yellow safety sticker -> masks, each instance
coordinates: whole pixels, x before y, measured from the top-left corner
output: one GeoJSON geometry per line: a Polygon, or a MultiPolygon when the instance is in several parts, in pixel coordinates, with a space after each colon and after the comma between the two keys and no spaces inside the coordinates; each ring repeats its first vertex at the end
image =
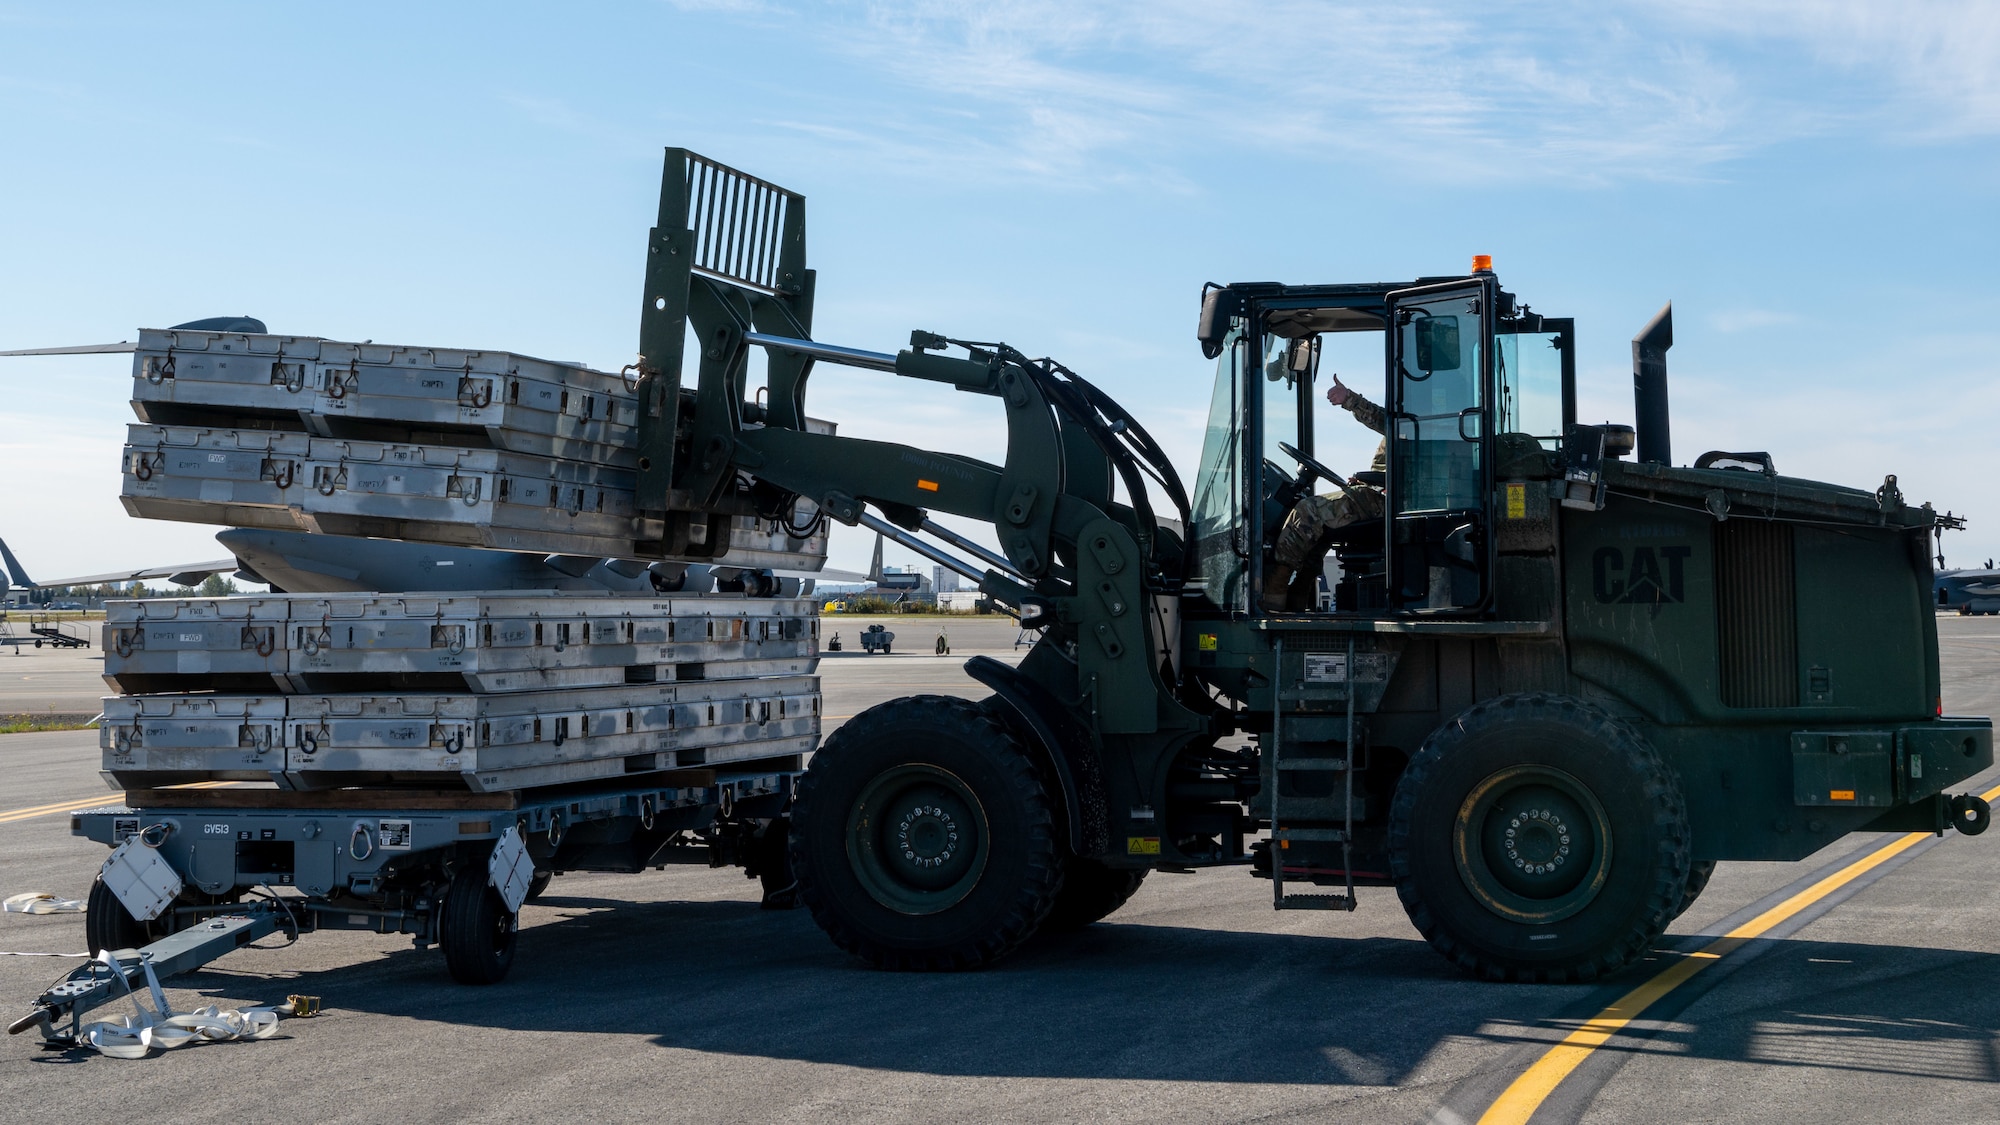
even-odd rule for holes
{"type": "Polygon", "coordinates": [[[1217,651],[1217,634],[1198,634],[1198,651],[1217,651]]]}
{"type": "Polygon", "coordinates": [[[1161,855],[1161,840],[1157,837],[1128,837],[1128,855],[1161,855]]]}
{"type": "Polygon", "coordinates": [[[1522,483],[1506,483],[1505,487],[1505,497],[1506,519],[1526,519],[1526,485],[1522,483]]]}
{"type": "Polygon", "coordinates": [[[1856,795],[1854,790],[1831,790],[1829,794],[1829,799],[1836,801],[1852,801],[1856,799],[1856,795]]]}
{"type": "Polygon", "coordinates": [[[939,489],[938,482],[922,479],[917,480],[917,487],[921,490],[932,492],[937,492],[939,489]]]}

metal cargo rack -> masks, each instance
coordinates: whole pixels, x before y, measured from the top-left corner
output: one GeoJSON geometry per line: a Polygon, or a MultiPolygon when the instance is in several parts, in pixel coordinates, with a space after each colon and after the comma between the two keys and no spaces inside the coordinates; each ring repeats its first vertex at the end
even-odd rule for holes
{"type": "Polygon", "coordinates": [[[351,343],[311,337],[142,329],[134,355],[132,407],[140,420],[156,424],[295,429],[324,436],[417,441],[416,433],[430,434],[432,441],[636,467],[634,437],[638,403],[632,384],[620,375],[498,351],[351,343]]]}
{"type": "Polygon", "coordinates": [[[765,677],[744,680],[632,685],[494,695],[415,693],[254,696],[166,694],[107,698],[100,732],[103,772],[119,786],[155,786],[217,780],[269,780],[298,791],[353,786],[461,786],[481,793],[629,777],[636,774],[810,753],[820,730],[820,698],[814,677],[765,677]]]}
{"type": "Polygon", "coordinates": [[[200,690],[318,692],[398,688],[495,692],[810,674],[817,665],[818,621],[811,600],[696,595],[613,596],[540,592],[449,594],[323,594],[117,601],[107,603],[103,639],[106,682],[126,693],[200,690]]]}
{"type": "MultiPolygon", "coordinates": [[[[634,473],[605,465],[496,450],[332,438],[274,431],[131,425],[124,457],[121,499],[129,514],[140,517],[406,540],[540,553],[629,558],[641,555],[639,543],[662,535],[661,521],[640,518],[634,507],[634,473]]],[[[824,565],[827,537],[811,503],[799,500],[788,521],[740,514],[733,518],[727,559],[732,565],[815,571],[824,565]]]]}
{"type": "Polygon", "coordinates": [[[184,695],[120,696],[104,698],[99,738],[104,770],[120,784],[138,783],[173,784],[200,781],[266,781],[283,776],[288,700],[276,693],[265,695],[184,695]]]}

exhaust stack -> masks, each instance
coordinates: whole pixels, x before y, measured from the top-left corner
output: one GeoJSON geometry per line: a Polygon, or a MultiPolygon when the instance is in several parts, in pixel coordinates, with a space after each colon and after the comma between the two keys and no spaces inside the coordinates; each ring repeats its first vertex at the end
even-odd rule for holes
{"type": "Polygon", "coordinates": [[[1636,460],[1671,465],[1669,411],[1666,354],[1673,344],[1672,307],[1669,301],[1632,342],[1635,403],[1636,460]]]}

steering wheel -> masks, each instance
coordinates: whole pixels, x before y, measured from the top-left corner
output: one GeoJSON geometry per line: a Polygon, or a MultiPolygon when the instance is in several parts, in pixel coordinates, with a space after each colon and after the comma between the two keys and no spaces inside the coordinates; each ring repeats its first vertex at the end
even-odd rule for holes
{"type": "MultiPolygon", "coordinates": [[[[1315,475],[1331,484],[1344,489],[1345,481],[1340,475],[1315,459],[1303,453],[1290,444],[1279,442],[1278,448],[1301,465],[1308,475],[1315,475]]],[[[1302,480],[1301,485],[1309,485],[1309,481],[1302,480]]]]}

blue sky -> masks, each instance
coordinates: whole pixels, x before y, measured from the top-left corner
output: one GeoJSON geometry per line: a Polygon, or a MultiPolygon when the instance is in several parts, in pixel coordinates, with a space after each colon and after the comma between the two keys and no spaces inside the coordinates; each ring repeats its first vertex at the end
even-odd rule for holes
{"type": "MultiPolygon", "coordinates": [[[[1191,337],[1202,282],[1384,280],[1462,271],[1473,253],[1492,253],[1505,284],[1543,312],[1577,317],[1585,416],[1630,421],[1630,337],[1666,299],[1676,306],[1674,448],[1683,463],[1706,448],[1770,450],[1783,472],[1872,487],[1893,471],[1908,494],[1972,516],[1945,547],[1954,565],[2000,555],[1993,410],[2000,337],[1988,276],[2000,256],[2000,8],[1977,3],[1355,4],[1067,3],[577,3],[565,5],[0,5],[0,348],[109,340],[194,317],[249,313],[285,333],[498,348],[616,368],[635,349],[642,245],[656,207],[661,147],[680,144],[807,194],[820,339],[891,351],[918,326],[1055,355],[1126,401],[1191,469],[1212,374],[1191,337]]],[[[127,519],[116,500],[128,367],[118,358],[0,360],[0,533],[43,575],[213,556],[212,528],[127,519]]],[[[983,401],[882,376],[821,371],[808,406],[854,433],[999,457],[1003,434],[983,401]]],[[[1374,443],[1350,427],[1321,449],[1357,467],[1374,443]]],[[[870,540],[837,534],[835,565],[863,566],[870,540]]]]}

